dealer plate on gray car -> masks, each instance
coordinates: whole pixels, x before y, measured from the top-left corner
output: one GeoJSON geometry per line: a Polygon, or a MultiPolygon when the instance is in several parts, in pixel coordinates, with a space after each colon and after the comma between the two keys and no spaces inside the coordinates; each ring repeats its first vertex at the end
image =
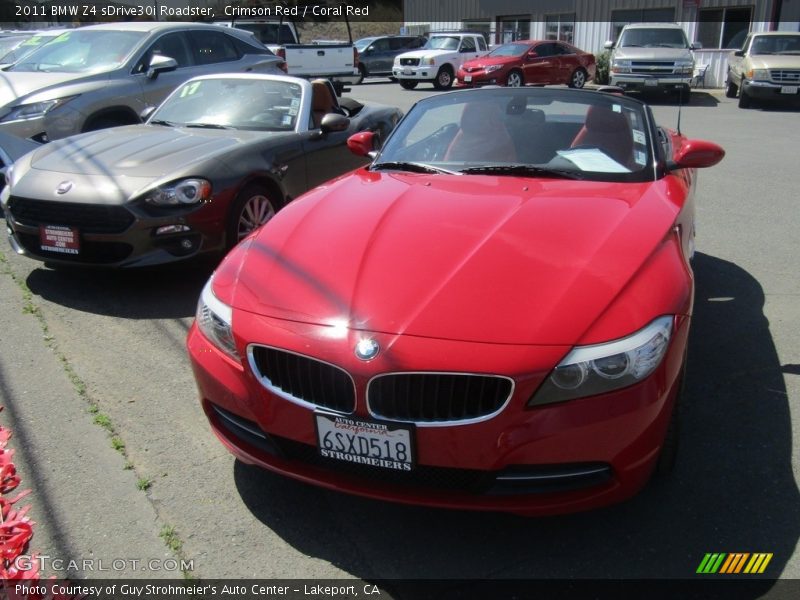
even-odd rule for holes
{"type": "Polygon", "coordinates": [[[798,86],[781,86],[780,93],[785,94],[797,94],[798,92],[798,86]]]}
{"type": "Polygon", "coordinates": [[[39,231],[40,235],[40,248],[45,251],[66,254],[78,255],[80,244],[79,230],[75,228],[57,225],[40,225],[39,231]]]}
{"type": "Polygon", "coordinates": [[[391,422],[364,421],[342,416],[316,412],[315,417],[319,454],[324,457],[351,463],[403,471],[412,471],[414,464],[414,431],[412,426],[391,422]]]}

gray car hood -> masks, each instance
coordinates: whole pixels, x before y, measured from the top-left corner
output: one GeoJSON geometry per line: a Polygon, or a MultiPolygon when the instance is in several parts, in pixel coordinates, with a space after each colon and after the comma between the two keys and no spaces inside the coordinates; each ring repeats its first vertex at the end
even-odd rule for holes
{"type": "Polygon", "coordinates": [[[662,60],[666,61],[689,60],[693,58],[691,51],[686,48],[663,48],[659,47],[655,48],[639,47],[617,47],[614,51],[614,59],[637,60],[662,60]]]}
{"type": "MultiPolygon", "coordinates": [[[[48,88],[66,83],[78,82],[90,76],[94,77],[100,74],[71,73],[23,72],[13,71],[0,71],[0,107],[17,105],[16,100],[48,88]]],[[[58,97],[59,93],[53,96],[58,97]]]]}

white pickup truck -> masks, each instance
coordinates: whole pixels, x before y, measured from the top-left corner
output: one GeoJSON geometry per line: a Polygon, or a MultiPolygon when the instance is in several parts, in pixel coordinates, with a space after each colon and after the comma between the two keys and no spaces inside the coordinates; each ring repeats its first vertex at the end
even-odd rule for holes
{"type": "Polygon", "coordinates": [[[231,22],[219,22],[219,24],[249,31],[275,54],[285,61],[289,75],[311,79],[316,78],[329,79],[335,83],[353,81],[359,74],[357,61],[358,54],[352,42],[301,44],[294,23],[287,21],[263,19],[245,19],[231,22]]]}
{"type": "Polygon", "coordinates": [[[431,33],[427,43],[423,48],[398,55],[393,62],[392,74],[404,89],[414,89],[419,82],[430,82],[437,89],[446,89],[452,86],[459,67],[466,61],[482,56],[489,51],[484,37],[479,33],[460,32],[458,33],[431,33]]]}

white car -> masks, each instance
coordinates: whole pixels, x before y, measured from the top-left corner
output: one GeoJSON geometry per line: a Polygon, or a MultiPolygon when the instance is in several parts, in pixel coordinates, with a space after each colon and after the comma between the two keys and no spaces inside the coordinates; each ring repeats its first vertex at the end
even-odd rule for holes
{"type": "Polygon", "coordinates": [[[421,82],[432,83],[436,89],[446,89],[452,86],[459,67],[466,61],[482,56],[489,51],[482,33],[439,33],[430,35],[428,42],[423,48],[401,54],[395,57],[392,74],[404,89],[413,89],[421,82]]]}

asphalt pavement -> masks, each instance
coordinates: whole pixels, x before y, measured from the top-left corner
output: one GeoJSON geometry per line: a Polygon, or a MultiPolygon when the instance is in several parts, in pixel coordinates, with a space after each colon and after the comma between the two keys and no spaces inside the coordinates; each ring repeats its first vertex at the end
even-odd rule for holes
{"type": "MultiPolygon", "coordinates": [[[[621,505],[578,515],[533,519],[497,514],[446,511],[382,503],[317,489],[236,462],[214,438],[200,409],[183,342],[201,289],[211,269],[205,265],[135,272],[55,270],[15,254],[1,241],[5,262],[0,265],[0,402],[6,406],[0,421],[15,429],[20,470],[31,497],[37,527],[31,550],[65,558],[184,559],[192,577],[417,579],[422,578],[602,578],[691,579],[706,552],[773,552],[766,576],[799,579],[800,497],[797,484],[800,449],[800,279],[798,275],[797,144],[800,122],[797,108],[741,110],[718,90],[697,90],[680,118],[685,135],[719,142],[728,152],[722,164],[699,174],[695,271],[697,287],[679,463],[672,477],[653,481],[641,494],[621,505]],[[93,423],[99,413],[107,417],[107,429],[93,423]]],[[[423,86],[409,92],[382,79],[351,88],[353,97],[409,108],[416,100],[434,92],[423,86]]],[[[664,100],[652,101],[658,122],[675,127],[678,106],[664,100]]],[[[136,569],[124,569],[114,574],[144,576],[136,569]]]]}

